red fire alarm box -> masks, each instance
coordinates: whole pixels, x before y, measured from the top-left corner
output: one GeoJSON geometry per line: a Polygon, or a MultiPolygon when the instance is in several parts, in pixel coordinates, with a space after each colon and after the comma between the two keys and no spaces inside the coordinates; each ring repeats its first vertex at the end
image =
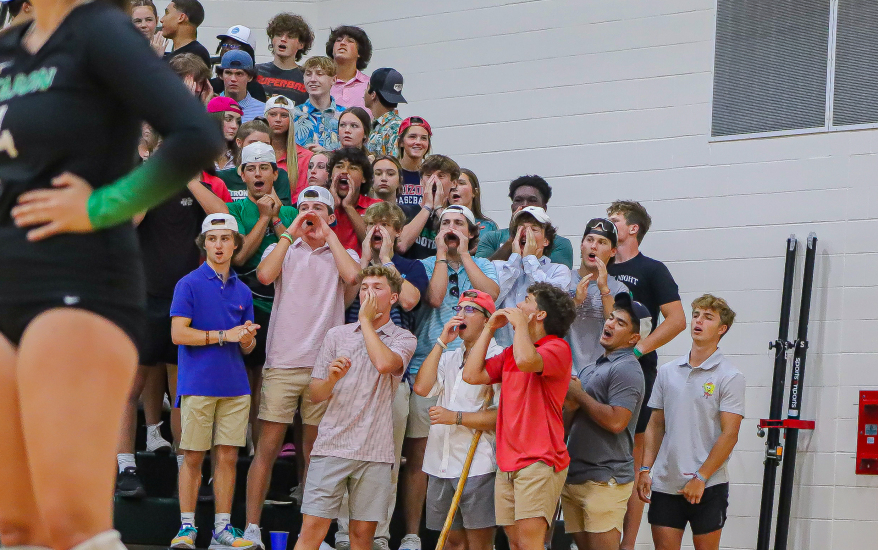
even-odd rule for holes
{"type": "Polygon", "coordinates": [[[872,390],[870,391],[860,391],[859,404],[857,448],[856,461],[856,474],[871,475],[878,475],[878,391],[872,390]]]}

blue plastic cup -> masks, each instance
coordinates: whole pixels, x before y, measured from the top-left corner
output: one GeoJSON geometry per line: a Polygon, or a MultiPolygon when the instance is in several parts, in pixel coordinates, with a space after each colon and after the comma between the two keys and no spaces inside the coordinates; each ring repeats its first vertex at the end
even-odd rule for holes
{"type": "Polygon", "coordinates": [[[289,532],[281,531],[270,531],[270,538],[271,550],[286,550],[288,542],[289,532]]]}

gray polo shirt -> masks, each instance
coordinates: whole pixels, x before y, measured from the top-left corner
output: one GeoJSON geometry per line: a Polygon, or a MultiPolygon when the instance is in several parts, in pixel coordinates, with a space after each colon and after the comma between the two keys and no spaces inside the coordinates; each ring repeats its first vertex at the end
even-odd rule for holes
{"type": "Polygon", "coordinates": [[[625,408],[633,412],[627,428],[618,434],[606,430],[599,425],[581,408],[576,411],[569,436],[568,447],[571,460],[566,483],[579,484],[589,481],[607,482],[613,477],[618,484],[630,483],[635,479],[633,455],[634,433],[645,390],[645,384],[643,372],[631,348],[623,348],[612,352],[606,356],[602,355],[589,365],[579,371],[575,370],[584,390],[600,403],[625,408]]]}
{"type": "MultiPolygon", "coordinates": [[[[721,433],[720,412],[726,412],[744,416],[745,377],[718,350],[697,368],[690,367],[688,354],[661,366],[648,405],[654,409],[663,409],[665,421],[665,434],[652,470],[652,489],[662,493],[675,494],[684,487],[693,476],[687,475],[696,472],[707,458],[721,433]]],[[[707,487],[729,482],[726,462],[706,482],[707,487]]]]}
{"type": "MultiPolygon", "coordinates": [[[[599,342],[605,320],[600,292],[596,283],[592,280],[587,287],[587,299],[576,308],[576,317],[565,339],[570,344],[573,356],[574,372],[583,368],[597,360],[605,351],[599,342]]],[[[628,292],[628,288],[613,276],[608,276],[608,285],[611,295],[615,295],[621,292],[628,292]]],[[[574,270],[567,290],[571,297],[575,296],[577,284],[581,281],[582,277],[577,270],[574,270]]]]}

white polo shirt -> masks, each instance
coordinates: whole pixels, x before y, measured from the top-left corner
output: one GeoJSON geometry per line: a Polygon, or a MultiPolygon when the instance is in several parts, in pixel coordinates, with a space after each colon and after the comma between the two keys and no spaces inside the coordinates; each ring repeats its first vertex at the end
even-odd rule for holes
{"type": "MultiPolygon", "coordinates": [[[[460,477],[472,440],[475,430],[464,426],[436,424],[430,427],[422,469],[424,473],[441,478],[455,478],[460,477]]],[[[468,384],[462,380],[463,362],[463,346],[454,350],[444,352],[440,359],[437,372],[437,379],[428,397],[438,396],[437,406],[453,411],[476,412],[481,409],[485,399],[488,386],[468,384]]],[[[496,472],[495,445],[495,432],[483,432],[476,450],[469,474],[475,476],[496,472]]],[[[490,358],[503,352],[503,348],[492,339],[485,357],[490,358]]],[[[494,384],[493,408],[499,405],[500,385],[494,384]]]]}
{"type": "MultiPolygon", "coordinates": [[[[706,459],[721,434],[720,413],[727,412],[744,416],[744,398],[746,383],[743,375],[718,350],[698,367],[690,367],[688,354],[661,366],[648,404],[651,408],[664,410],[665,434],[652,470],[652,490],[674,495],[692,479],[691,473],[696,472],[706,459]]],[[[729,482],[726,461],[706,482],[707,487],[729,482]]]]}

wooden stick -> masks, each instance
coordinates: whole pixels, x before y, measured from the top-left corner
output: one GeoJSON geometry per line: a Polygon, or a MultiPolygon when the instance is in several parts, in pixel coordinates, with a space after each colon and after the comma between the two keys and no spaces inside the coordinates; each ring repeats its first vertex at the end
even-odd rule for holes
{"type": "MultiPolygon", "coordinates": [[[[481,430],[476,430],[473,436],[471,443],[452,502],[436,546],[436,550],[443,550],[445,544],[455,515],[457,511],[468,476],[471,465],[475,455],[482,432],[481,430]]],[[[488,394],[482,407],[482,410],[486,410],[493,400],[493,392],[490,386],[488,388],[488,394]]]]}

